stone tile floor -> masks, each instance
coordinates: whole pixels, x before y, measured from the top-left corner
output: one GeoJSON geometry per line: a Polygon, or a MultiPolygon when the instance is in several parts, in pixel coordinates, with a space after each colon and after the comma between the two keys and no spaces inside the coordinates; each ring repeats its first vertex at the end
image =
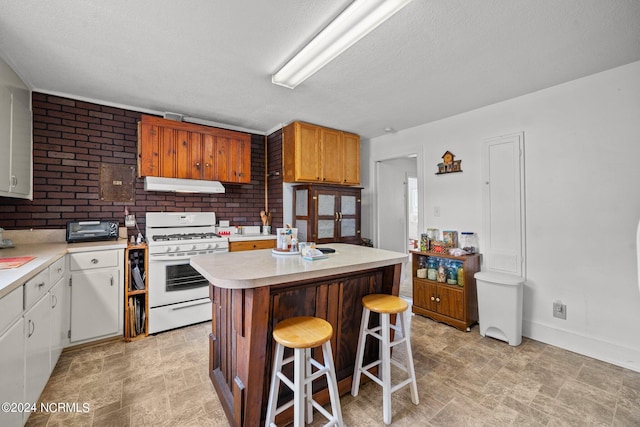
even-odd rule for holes
{"type": "MultiPolygon", "coordinates": [[[[519,347],[511,347],[502,341],[480,337],[477,326],[467,333],[420,316],[412,316],[412,343],[421,404],[413,405],[406,387],[393,395],[393,425],[402,426],[640,426],[640,374],[525,338],[519,347]]],[[[42,402],[89,403],[88,413],[33,413],[26,426],[228,426],[227,420],[207,375],[208,355],[208,322],[164,333],[131,343],[113,342],[63,353],[41,397],[42,402]]],[[[344,395],[341,400],[344,419],[348,426],[383,426],[380,387],[369,381],[362,385],[359,396],[344,395]]],[[[324,418],[316,413],[313,425],[323,425],[324,418]]],[[[398,351],[394,357],[403,358],[398,351]]]]}

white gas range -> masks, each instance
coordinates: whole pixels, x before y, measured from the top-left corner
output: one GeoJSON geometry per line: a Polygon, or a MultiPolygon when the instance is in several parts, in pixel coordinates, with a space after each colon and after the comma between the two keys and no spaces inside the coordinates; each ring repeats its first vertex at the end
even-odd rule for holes
{"type": "Polygon", "coordinates": [[[212,319],[212,315],[207,280],[189,265],[190,257],[195,255],[228,252],[228,239],[215,234],[216,215],[211,212],[194,212],[186,213],[164,212],[151,212],[146,214],[146,233],[149,250],[149,265],[148,269],[149,287],[149,333],[155,333],[212,319]]]}

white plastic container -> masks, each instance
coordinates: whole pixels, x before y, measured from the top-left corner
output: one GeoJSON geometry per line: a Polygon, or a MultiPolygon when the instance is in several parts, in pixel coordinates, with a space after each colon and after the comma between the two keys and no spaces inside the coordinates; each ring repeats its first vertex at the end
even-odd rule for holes
{"type": "Polygon", "coordinates": [[[519,276],[495,272],[482,271],[475,274],[478,300],[479,328],[481,336],[488,336],[507,342],[512,346],[521,345],[522,337],[523,288],[525,279],[519,276]]]}

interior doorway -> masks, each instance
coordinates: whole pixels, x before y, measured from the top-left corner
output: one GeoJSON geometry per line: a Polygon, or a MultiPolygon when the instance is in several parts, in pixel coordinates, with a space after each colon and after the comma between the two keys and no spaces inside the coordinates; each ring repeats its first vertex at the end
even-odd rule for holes
{"type": "MultiPolygon", "coordinates": [[[[377,162],[376,172],[377,202],[377,248],[399,252],[408,253],[409,249],[409,239],[418,238],[418,222],[420,217],[419,206],[419,197],[417,173],[417,157],[414,155],[390,159],[377,162]]],[[[411,283],[411,267],[410,263],[405,263],[400,290],[400,295],[411,299],[412,294],[411,283]]]]}

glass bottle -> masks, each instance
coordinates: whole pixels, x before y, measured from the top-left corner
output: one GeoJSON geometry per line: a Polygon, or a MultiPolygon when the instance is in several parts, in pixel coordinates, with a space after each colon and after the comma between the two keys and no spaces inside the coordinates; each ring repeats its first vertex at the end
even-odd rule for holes
{"type": "Polygon", "coordinates": [[[458,285],[460,286],[464,286],[464,270],[463,265],[464,264],[460,263],[457,269],[457,277],[458,285]]]}
{"type": "Polygon", "coordinates": [[[424,257],[419,257],[419,259],[416,274],[418,278],[426,278],[427,276],[427,265],[426,258],[424,257]]]}
{"type": "Polygon", "coordinates": [[[441,259],[438,265],[437,276],[437,282],[445,283],[446,281],[446,274],[447,276],[446,266],[444,260],[441,259]]]}
{"type": "Polygon", "coordinates": [[[437,274],[438,264],[435,257],[430,257],[428,258],[427,267],[427,277],[429,280],[436,281],[437,279],[437,274]]]}
{"type": "Polygon", "coordinates": [[[473,254],[478,252],[478,238],[476,234],[472,232],[462,232],[460,240],[460,247],[468,253],[473,254]]]}
{"type": "Polygon", "coordinates": [[[457,267],[455,263],[454,262],[450,262],[447,266],[447,283],[451,285],[456,285],[457,283],[457,267]]]}

